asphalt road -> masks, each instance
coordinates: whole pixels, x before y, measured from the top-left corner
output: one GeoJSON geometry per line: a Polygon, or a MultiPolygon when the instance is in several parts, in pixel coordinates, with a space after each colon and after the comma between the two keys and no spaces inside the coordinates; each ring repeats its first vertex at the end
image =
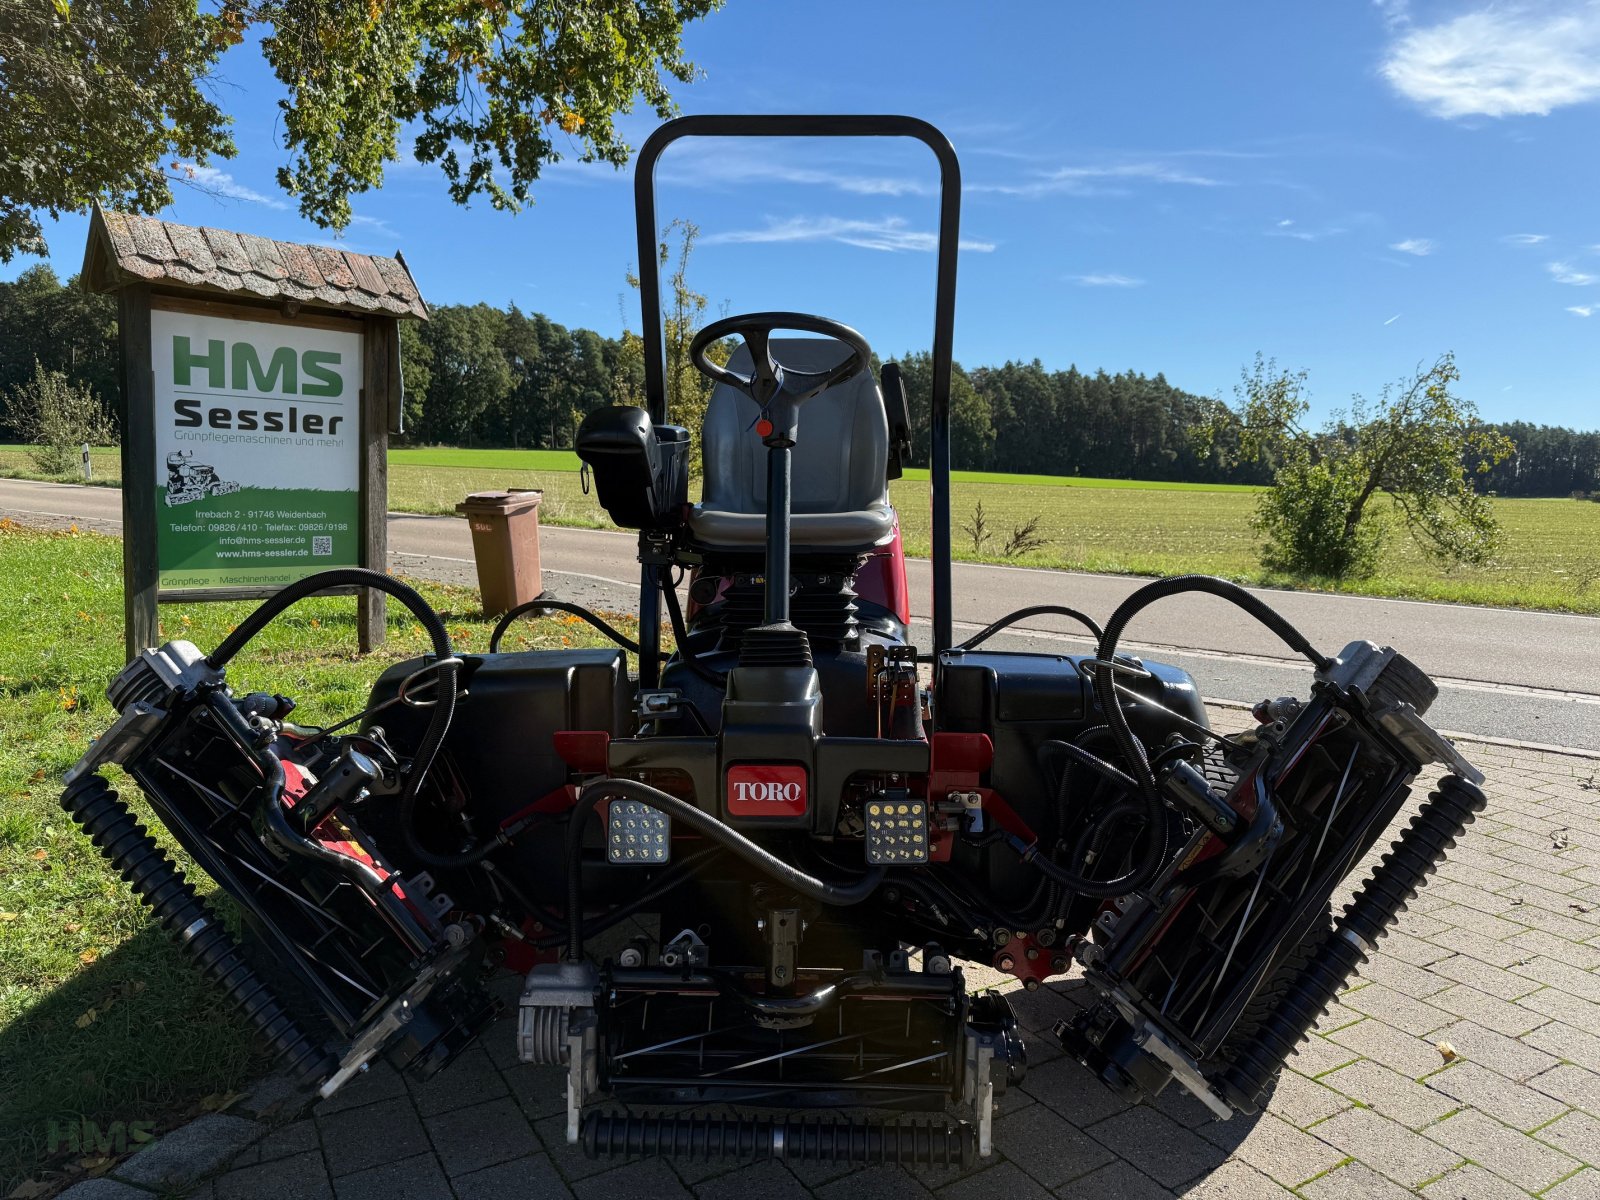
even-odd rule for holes
{"type": "MultiPolygon", "coordinates": [[[[1429,718],[1448,731],[1600,751],[1600,618],[1536,612],[1261,589],[1260,594],[1326,652],[1336,652],[1352,639],[1367,639],[1399,648],[1432,675],[1442,690],[1429,718]]],[[[1185,667],[1209,699],[1250,702],[1268,695],[1304,694],[1310,669],[1240,609],[1211,597],[1191,595],[1162,600],[1133,619],[1123,642],[1127,649],[1185,667]]],[[[1067,604],[1104,621],[1122,599],[1147,581],[1127,577],[958,563],[954,570],[957,639],[1016,608],[1043,603],[1067,604]]],[[[540,541],[547,588],[567,599],[614,609],[629,609],[637,602],[634,539],[620,532],[546,528],[540,541]]],[[[463,520],[392,513],[390,519],[391,565],[417,575],[467,582],[473,581],[471,539],[463,520]]],[[[120,533],[120,494],[114,489],[0,480],[0,515],[77,521],[85,527],[120,533]]],[[[1068,622],[1038,617],[992,639],[994,648],[1083,651],[1091,642],[1068,622]]],[[[922,559],[908,563],[915,635],[929,643],[930,566],[922,559]]]]}

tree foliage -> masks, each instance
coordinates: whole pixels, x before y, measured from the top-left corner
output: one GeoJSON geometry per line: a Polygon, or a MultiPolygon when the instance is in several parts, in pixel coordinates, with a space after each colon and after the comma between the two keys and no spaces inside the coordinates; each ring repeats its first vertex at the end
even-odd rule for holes
{"type": "Polygon", "coordinates": [[[97,199],[138,212],[154,212],[171,202],[170,178],[164,167],[173,156],[198,164],[234,154],[227,118],[201,88],[234,35],[225,16],[202,12],[195,0],[0,0],[0,159],[0,261],[9,261],[18,252],[41,255],[46,251],[39,215],[83,211],[97,199]]]}
{"type": "MultiPolygon", "coordinates": [[[[957,469],[1210,483],[1269,483],[1279,462],[1243,454],[1246,427],[1238,413],[1221,402],[1177,388],[1160,375],[1044,369],[1038,362],[1013,362],[953,371],[952,460],[957,469]]],[[[541,314],[484,305],[502,321],[493,339],[508,367],[503,387],[463,426],[461,413],[448,413],[452,392],[432,385],[434,354],[456,363],[476,352],[457,345],[471,329],[470,322],[401,323],[407,438],[453,440],[481,446],[569,447],[573,428],[590,409],[608,402],[642,403],[643,361],[637,333],[618,339],[580,328],[565,328],[541,314]]],[[[115,412],[120,402],[114,302],[85,292],[41,265],[0,286],[0,392],[31,378],[34,359],[87,386],[115,412]]],[[[1475,492],[1512,496],[1563,496],[1600,492],[1600,433],[1517,423],[1484,427],[1510,437],[1516,452],[1480,472],[1484,457],[1467,452],[1464,477],[1475,492]]],[[[912,466],[927,465],[931,358],[920,352],[902,355],[914,425],[912,466]]],[[[709,306],[674,339],[684,349],[709,306]]],[[[16,440],[0,411],[0,440],[16,440]]],[[[678,273],[687,291],[691,266],[678,273]]],[[[473,305],[435,308],[437,315],[473,305]]],[[[671,296],[668,309],[687,314],[671,296]]]]}
{"type": "Polygon", "coordinates": [[[496,208],[515,210],[526,201],[544,165],[567,156],[622,166],[631,154],[614,121],[641,99],[663,118],[673,112],[669,83],[692,81],[696,69],[683,57],[682,27],[719,7],[721,0],[273,0],[225,0],[203,10],[196,0],[0,0],[0,229],[0,262],[20,253],[45,253],[39,214],[82,211],[98,200],[136,212],[153,213],[169,204],[174,179],[200,182],[210,161],[235,155],[229,119],[206,93],[224,51],[253,37],[286,91],[279,105],[288,160],[277,173],[280,186],[298,198],[301,214],[321,225],[342,230],[351,220],[350,197],[382,184],[385,165],[400,158],[402,130],[412,133],[411,157],[442,169],[451,198],[462,204],[482,195],[496,208]]]}
{"type": "Polygon", "coordinates": [[[1486,473],[1516,449],[1507,436],[1479,422],[1474,404],[1454,394],[1461,375],[1449,353],[1398,383],[1386,386],[1376,403],[1356,395],[1347,413],[1337,414],[1320,432],[1307,430],[1306,374],[1283,371],[1260,355],[1244,373],[1237,395],[1238,453],[1273,465],[1275,486],[1262,495],[1256,522],[1266,538],[1263,560],[1268,567],[1298,573],[1337,577],[1366,575],[1375,571],[1386,533],[1386,516],[1372,502],[1380,493],[1389,496],[1397,519],[1426,553],[1446,562],[1482,564],[1492,556],[1499,533],[1490,498],[1474,487],[1474,476],[1486,473]]]}

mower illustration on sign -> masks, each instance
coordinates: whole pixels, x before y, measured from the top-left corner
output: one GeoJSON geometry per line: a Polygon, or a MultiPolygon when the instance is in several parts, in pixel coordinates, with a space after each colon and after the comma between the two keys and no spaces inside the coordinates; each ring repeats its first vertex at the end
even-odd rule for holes
{"type": "Polygon", "coordinates": [[[69,774],[64,806],[305,1083],[327,1096],[379,1055],[421,1078],[441,1069],[497,1015],[485,977],[508,969],[522,978],[514,1033],[520,1058],[568,1072],[568,1136],[592,1155],[689,1155],[958,1165],[989,1153],[996,1096],[1026,1072],[1025,1041],[1003,993],[970,993],[961,963],[981,963],[1030,987],[1074,973],[1088,1002],[1053,1035],[1110,1088],[1153,1096],[1175,1082],[1220,1117],[1259,1110],[1286,1058],[1482,805],[1481,775],[1424,721],[1436,687],[1402,655],[1362,640],[1325,655],[1254,594],[1208,576],[1161,579],[1138,589],[1101,624],[1066,605],[1019,611],[954,644],[950,555],[949,403],[960,192],[956,155],[934,127],[906,117],[687,117],[659,129],[639,155],[636,196],[648,407],[604,407],[584,421],[576,445],[614,522],[637,532],[641,588],[637,643],[577,606],[542,600],[505,615],[485,653],[457,652],[440,617],[404,583],[358,570],[332,570],[285,587],[208,654],[183,641],[143,652],[110,687],[120,718],[69,774]],[[904,556],[889,488],[911,443],[902,377],[851,324],[788,311],[732,316],[700,331],[689,353],[716,386],[699,434],[705,470],[701,500],[688,501],[689,430],[668,421],[652,172],[665,147],[682,137],[910,136],[935,152],[942,185],[930,417],[933,503],[932,644],[914,649],[904,556]],[[267,623],[302,596],[355,584],[382,588],[409,608],[433,640],[433,653],[383,672],[363,714],[324,729],[294,724],[288,698],[229,690],[226,670],[267,623]],[[1313,666],[1309,695],[1263,701],[1247,734],[1214,733],[1191,676],[1123,648],[1128,623],[1152,602],[1202,596],[1238,605],[1313,666]],[[260,952],[248,960],[98,772],[119,763],[188,852],[237,902],[260,952]],[[618,643],[612,650],[501,651],[508,625],[541,606],[584,616],[618,643]],[[1411,781],[1438,762],[1446,774],[1336,922],[1328,899],[1407,805],[1411,781]],[[986,649],[998,630],[1047,611],[1082,624],[1094,648],[1079,655],[986,649]],[[656,934],[598,954],[602,934],[637,916],[656,934]],[[724,365],[707,352],[728,337],[742,344],[724,365]],[[664,606],[673,649],[660,649],[664,606]],[[689,574],[687,606],[672,585],[689,574]]]}
{"type": "Polygon", "coordinates": [[[164,502],[170,507],[189,503],[209,497],[230,494],[238,491],[240,486],[237,482],[221,480],[211,465],[193,462],[193,450],[183,450],[170,453],[166,456],[167,477],[164,502]]]}

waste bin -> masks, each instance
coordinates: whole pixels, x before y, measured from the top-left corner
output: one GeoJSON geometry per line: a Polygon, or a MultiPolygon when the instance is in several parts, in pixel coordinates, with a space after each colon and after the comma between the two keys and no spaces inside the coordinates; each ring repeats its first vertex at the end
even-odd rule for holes
{"type": "Polygon", "coordinates": [[[484,614],[501,614],[520,604],[537,598],[543,593],[540,558],[538,508],[542,500],[541,490],[514,490],[471,493],[456,509],[467,518],[471,532],[484,614]]]}

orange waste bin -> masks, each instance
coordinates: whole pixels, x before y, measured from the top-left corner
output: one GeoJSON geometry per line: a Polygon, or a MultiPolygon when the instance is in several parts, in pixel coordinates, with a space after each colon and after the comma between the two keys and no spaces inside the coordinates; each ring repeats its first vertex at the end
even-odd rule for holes
{"type": "Polygon", "coordinates": [[[520,604],[537,598],[543,593],[540,558],[538,508],[542,500],[541,490],[514,490],[471,493],[456,509],[466,517],[471,531],[483,608],[486,615],[501,614],[520,604]]]}

